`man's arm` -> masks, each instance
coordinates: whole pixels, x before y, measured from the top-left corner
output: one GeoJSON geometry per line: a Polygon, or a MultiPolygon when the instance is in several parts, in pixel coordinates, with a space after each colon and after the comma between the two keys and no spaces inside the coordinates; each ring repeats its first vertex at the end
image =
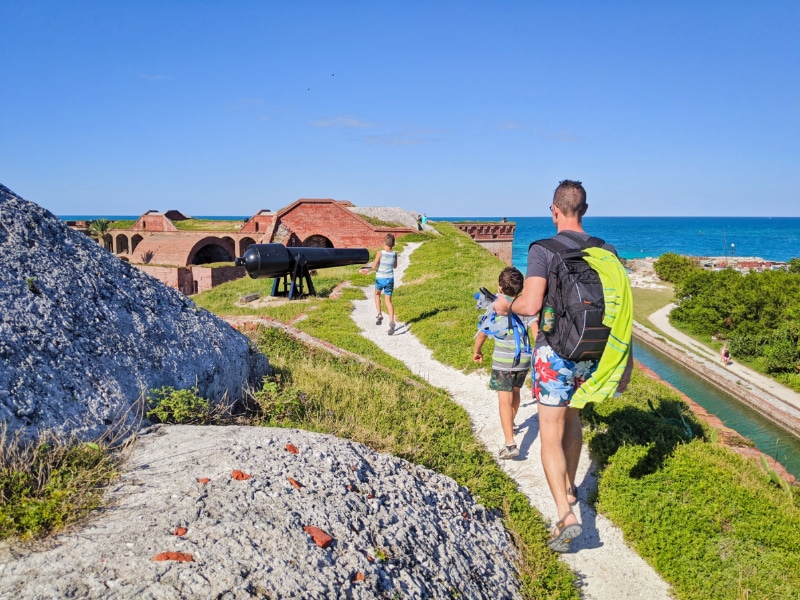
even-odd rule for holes
{"type": "MultiPolygon", "coordinates": [[[[528,277],[525,280],[522,292],[513,302],[513,313],[525,316],[535,316],[541,309],[543,304],[547,283],[547,279],[540,277],[528,277]]],[[[499,295],[493,306],[494,310],[499,315],[504,315],[508,314],[511,303],[503,295],[499,295]]]]}

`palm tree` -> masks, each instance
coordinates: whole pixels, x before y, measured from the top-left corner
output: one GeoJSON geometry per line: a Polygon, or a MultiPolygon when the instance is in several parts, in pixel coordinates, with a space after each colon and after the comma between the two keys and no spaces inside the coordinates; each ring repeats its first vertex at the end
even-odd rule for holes
{"type": "Polygon", "coordinates": [[[109,232],[111,221],[108,219],[103,218],[92,221],[89,227],[89,235],[105,248],[109,249],[106,243],[105,235],[109,232]]]}

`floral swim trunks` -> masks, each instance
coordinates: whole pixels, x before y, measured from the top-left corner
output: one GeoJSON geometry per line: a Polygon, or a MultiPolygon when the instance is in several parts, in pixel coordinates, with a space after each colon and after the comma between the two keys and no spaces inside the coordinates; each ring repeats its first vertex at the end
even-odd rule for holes
{"type": "Polygon", "coordinates": [[[533,379],[532,394],[542,405],[558,407],[568,407],[574,393],[592,374],[596,370],[598,361],[587,361],[575,362],[563,359],[549,346],[543,346],[534,348],[533,361],[533,379]]]}

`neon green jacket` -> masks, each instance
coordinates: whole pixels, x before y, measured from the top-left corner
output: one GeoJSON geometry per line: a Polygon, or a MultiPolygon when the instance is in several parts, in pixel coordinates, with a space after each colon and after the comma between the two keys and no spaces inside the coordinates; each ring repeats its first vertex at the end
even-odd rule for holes
{"type": "Polygon", "coordinates": [[[628,362],[631,350],[631,339],[633,326],[632,297],[629,279],[624,267],[613,253],[601,248],[587,248],[585,260],[599,275],[604,287],[605,314],[602,323],[611,329],[608,341],[594,373],[577,389],[570,402],[570,407],[583,408],[587,402],[600,402],[611,396],[616,392],[628,362]]]}

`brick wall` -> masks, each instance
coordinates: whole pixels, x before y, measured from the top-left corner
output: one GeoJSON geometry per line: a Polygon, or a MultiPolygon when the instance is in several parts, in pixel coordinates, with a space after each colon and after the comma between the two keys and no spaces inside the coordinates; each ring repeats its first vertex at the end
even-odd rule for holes
{"type": "Polygon", "coordinates": [[[194,293],[194,288],[192,272],[190,268],[184,267],[173,267],[142,265],[135,264],[135,267],[157,279],[166,285],[175,289],[186,295],[190,295],[194,293]]]}
{"type": "Polygon", "coordinates": [[[195,293],[201,292],[209,290],[218,285],[245,277],[246,273],[244,267],[220,267],[212,268],[195,265],[191,269],[194,281],[195,293]]]}

